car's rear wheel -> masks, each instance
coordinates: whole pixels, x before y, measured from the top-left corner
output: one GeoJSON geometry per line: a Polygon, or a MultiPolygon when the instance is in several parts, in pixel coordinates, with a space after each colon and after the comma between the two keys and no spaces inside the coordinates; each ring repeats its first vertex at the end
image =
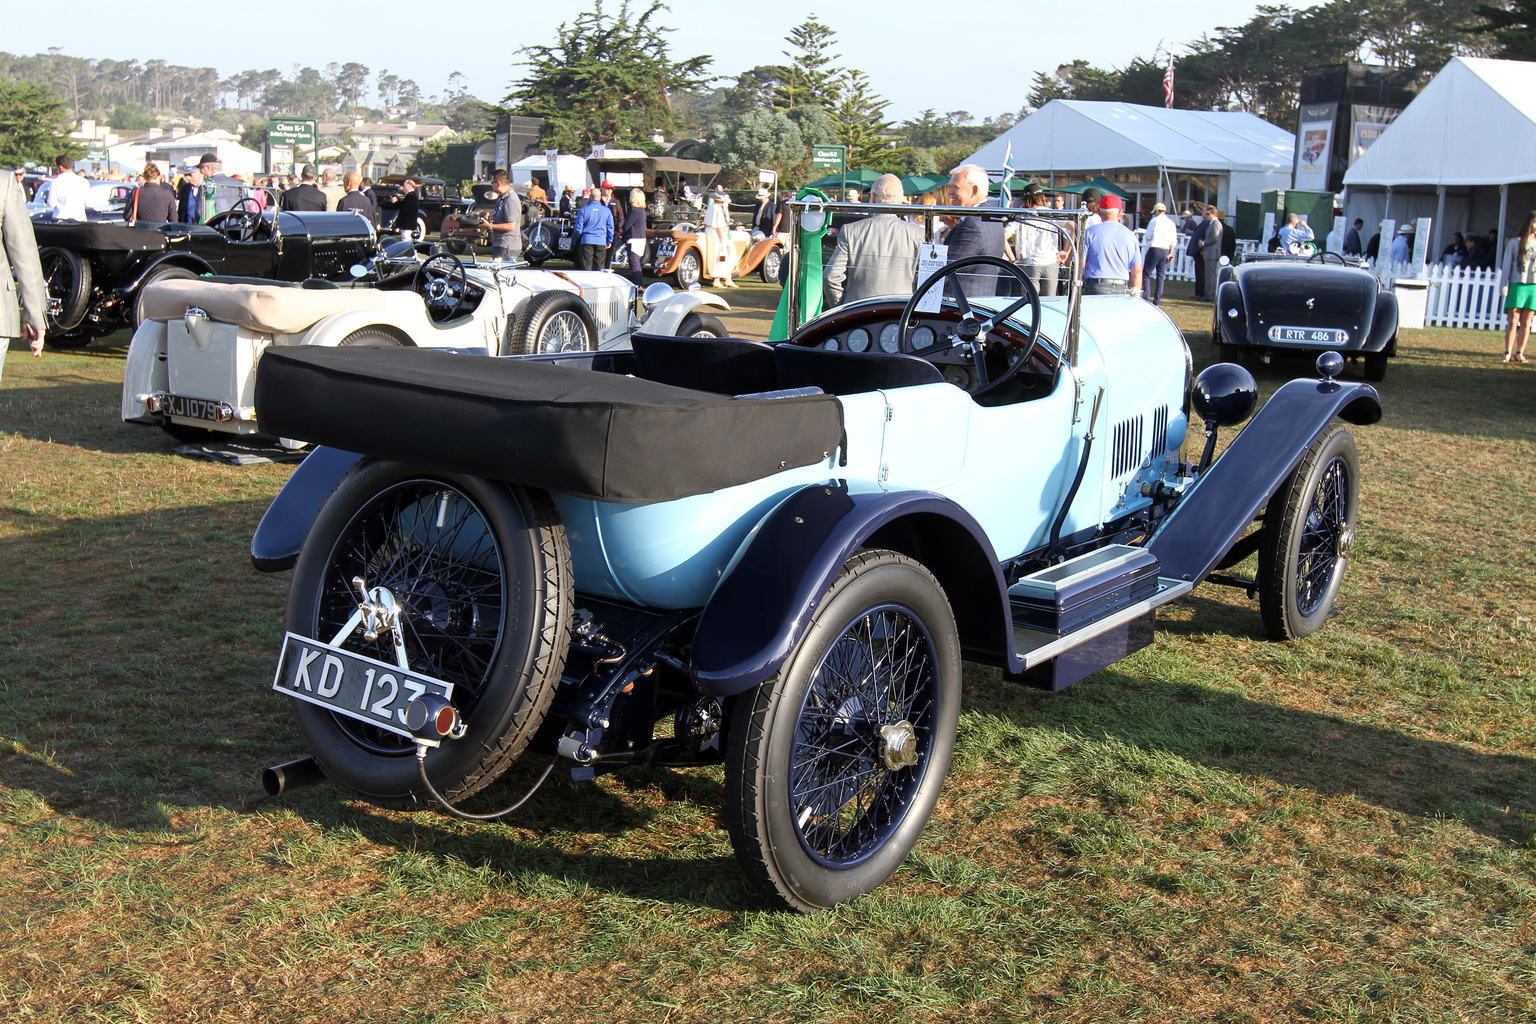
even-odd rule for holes
{"type": "MultiPolygon", "coordinates": [[[[563,670],[573,598],[569,550],[554,506],[542,491],[377,461],[349,475],[335,490],[314,522],[296,565],[288,599],[287,629],[328,643],[359,607],[353,577],[361,577],[368,588],[385,587],[397,601],[410,669],[453,684],[452,701],[468,728],[464,736],[427,753],[426,770],[434,786],[452,800],[488,786],[512,764],[539,726],[563,670]]],[[[296,699],[293,710],[302,736],[325,773],[346,790],[386,807],[415,807],[427,801],[409,738],[296,699]]],[[[347,650],[388,663],[396,661],[388,630],[372,642],[356,629],[338,643],[347,650]]]]}
{"type": "MultiPolygon", "coordinates": [[[[90,264],[71,250],[55,247],[47,247],[40,250],[39,255],[48,306],[46,321],[49,335],[64,335],[80,325],[88,309],[92,283],[90,264]]],[[[83,336],[76,344],[83,345],[89,342],[89,336],[83,336]]],[[[49,338],[51,343],[69,345],[60,339],[49,338]]]]}
{"type": "Polygon", "coordinates": [[[144,321],[144,293],[148,286],[158,281],[195,279],[198,275],[189,269],[181,267],[160,267],[150,273],[135,294],[133,308],[132,327],[135,331],[144,321]]]}
{"type": "Polygon", "coordinates": [[[1364,379],[1370,382],[1380,382],[1384,380],[1387,367],[1387,354],[1383,352],[1368,352],[1363,355],[1363,373],[1364,379]]]}
{"type": "Polygon", "coordinates": [[[534,295],[527,300],[512,321],[503,341],[503,355],[543,354],[595,350],[598,345],[595,320],[585,302],[577,295],[562,291],[549,291],[534,295]]]}
{"type": "Polygon", "coordinates": [[[1264,515],[1260,542],[1258,576],[1260,611],[1266,631],[1275,640],[1303,639],[1318,629],[1329,614],[1343,578],[1354,536],[1358,502],[1358,454],[1352,435],[1342,424],[1333,423],[1309,446],[1298,465],[1269,502],[1264,515]]]}
{"type": "Polygon", "coordinates": [[[676,334],[681,337],[704,337],[723,338],[728,337],[728,331],[722,322],[716,317],[710,314],[696,311],[686,315],[681,322],[676,334]]]}
{"type": "Polygon", "coordinates": [[[900,866],[924,827],[937,800],[954,749],[960,692],[960,651],[953,613],[939,582],[919,563],[890,551],[871,550],[852,557],[828,592],[804,637],[778,674],[736,699],[726,757],[725,817],[737,857],[751,879],[769,898],[790,909],[807,912],[832,906],[877,888],[900,866]]]}

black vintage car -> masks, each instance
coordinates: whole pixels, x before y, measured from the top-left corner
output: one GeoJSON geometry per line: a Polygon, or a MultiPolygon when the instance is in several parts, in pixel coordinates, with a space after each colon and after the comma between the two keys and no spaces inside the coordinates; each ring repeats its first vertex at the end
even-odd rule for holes
{"type": "Polygon", "coordinates": [[[373,189],[373,194],[378,207],[381,230],[398,230],[409,228],[417,232],[417,237],[439,232],[445,216],[470,209],[472,200],[461,195],[460,186],[440,178],[418,175],[392,175],[380,179],[373,189]],[[402,184],[408,178],[417,182],[418,220],[416,225],[396,224],[400,199],[404,194],[402,184]]]}
{"type": "Polygon", "coordinates": [[[1385,377],[1387,359],[1395,354],[1398,329],[1398,305],[1392,290],[1382,288],[1372,272],[1335,254],[1321,253],[1306,258],[1275,254],[1252,254],[1239,265],[1221,268],[1212,324],[1213,340],[1220,346],[1223,360],[1237,362],[1256,356],[1266,362],[1279,353],[1293,352],[1313,357],[1325,351],[1337,351],[1349,359],[1362,361],[1365,380],[1380,381],[1385,377]]]}
{"type": "Polygon", "coordinates": [[[136,328],[142,319],[139,299],[144,286],[155,280],[213,275],[300,281],[314,278],[344,280],[353,265],[367,261],[377,250],[377,235],[366,219],[352,212],[261,212],[239,209],[217,215],[207,226],[178,223],[128,225],[120,223],[34,223],[47,290],[49,343],[65,347],[79,346],[122,327],[136,328]]]}

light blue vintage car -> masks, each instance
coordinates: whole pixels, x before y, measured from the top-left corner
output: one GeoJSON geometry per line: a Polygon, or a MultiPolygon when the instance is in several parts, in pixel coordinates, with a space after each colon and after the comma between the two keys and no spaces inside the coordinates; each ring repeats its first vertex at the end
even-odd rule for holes
{"type": "MultiPolygon", "coordinates": [[[[1151,642],[1156,609],[1209,579],[1255,592],[1266,629],[1280,640],[1308,635],[1326,618],[1345,570],[1355,525],[1360,466],[1346,422],[1373,424],[1382,412],[1370,385],[1337,381],[1338,356],[1319,358],[1320,378],[1286,383],[1215,459],[1216,430],[1248,420],[1258,396],[1244,369],[1220,363],[1195,378],[1183,335],[1158,308],[1124,295],[1080,298],[1078,261],[1068,267],[1067,298],[1041,298],[1017,266],[982,256],[947,265],[911,295],[860,300],[813,317],[778,346],[726,338],[634,337],[633,351],[490,359],[411,350],[275,349],[265,357],[257,402],[266,432],[320,443],[273,504],[252,543],[257,568],[294,571],[275,690],[289,697],[311,757],[268,770],[273,793],[326,776],[348,791],[389,807],[454,806],[533,751],[585,778],[629,764],[725,764],[727,822],[741,865],[771,901],[803,912],[831,906],[880,886],[907,856],[936,803],[955,743],[962,658],[998,666],[1007,678],[1058,691],[1151,642]],[[996,295],[968,297],[953,282],[976,272],[997,276],[996,295]],[[1255,580],[1226,572],[1257,551],[1255,580]]],[[[1023,211],[954,209],[937,214],[1021,219],[1023,211]]],[[[1082,223],[1066,214],[1064,233],[1079,240],[1082,223]]]]}

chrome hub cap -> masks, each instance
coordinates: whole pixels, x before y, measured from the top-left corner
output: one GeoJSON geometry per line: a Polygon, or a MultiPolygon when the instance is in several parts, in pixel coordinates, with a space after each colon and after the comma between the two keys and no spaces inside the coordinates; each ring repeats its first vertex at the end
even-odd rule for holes
{"type": "Polygon", "coordinates": [[[918,760],[917,742],[914,728],[909,721],[903,720],[897,723],[881,726],[879,730],[879,749],[881,759],[888,770],[895,771],[915,765],[918,760]]]}

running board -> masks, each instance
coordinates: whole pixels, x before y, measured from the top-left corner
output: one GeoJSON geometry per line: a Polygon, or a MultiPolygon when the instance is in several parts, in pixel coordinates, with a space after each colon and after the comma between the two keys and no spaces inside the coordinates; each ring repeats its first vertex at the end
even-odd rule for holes
{"type": "Polygon", "coordinates": [[[1013,676],[1033,686],[1058,691],[1150,644],[1155,626],[1155,609],[1190,592],[1195,583],[1159,576],[1154,594],[1116,610],[1097,620],[1065,634],[1032,628],[1015,623],[1013,630],[1013,676]]]}

